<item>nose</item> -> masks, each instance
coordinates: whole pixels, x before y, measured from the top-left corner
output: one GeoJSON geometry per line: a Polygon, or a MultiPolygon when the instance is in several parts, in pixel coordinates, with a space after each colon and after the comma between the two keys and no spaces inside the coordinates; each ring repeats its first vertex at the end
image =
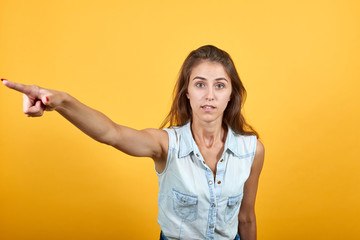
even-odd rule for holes
{"type": "Polygon", "coordinates": [[[214,99],[214,92],[213,88],[208,88],[207,95],[206,96],[206,100],[209,101],[213,101],[214,99]]]}

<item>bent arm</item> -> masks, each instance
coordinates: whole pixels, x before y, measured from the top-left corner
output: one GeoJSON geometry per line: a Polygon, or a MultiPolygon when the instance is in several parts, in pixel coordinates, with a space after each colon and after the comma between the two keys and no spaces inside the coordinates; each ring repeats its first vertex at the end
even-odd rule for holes
{"type": "Polygon", "coordinates": [[[265,152],[263,144],[257,139],[257,146],[256,151],[251,169],[250,175],[245,184],[244,189],[244,196],[241,205],[238,220],[239,221],[238,228],[238,232],[241,240],[257,240],[257,231],[255,209],[255,201],[257,192],[258,184],[259,177],[263,166],[264,158],[264,152],[265,152]]]}

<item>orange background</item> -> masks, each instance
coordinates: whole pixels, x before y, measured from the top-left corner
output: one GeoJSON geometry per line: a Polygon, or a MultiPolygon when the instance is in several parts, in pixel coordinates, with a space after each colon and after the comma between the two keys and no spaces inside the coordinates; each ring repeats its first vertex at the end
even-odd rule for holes
{"type": "MultiPolygon", "coordinates": [[[[261,175],[256,205],[258,240],[355,239],[360,238],[360,173],[359,109],[360,71],[360,5],[358,1],[288,1],[284,0],[264,1],[132,1],[86,0],[39,1],[0,0],[0,77],[14,81],[68,92],[84,103],[102,112],[118,123],[136,128],[158,127],[170,108],[172,91],[180,66],[189,52],[202,45],[212,44],[229,52],[233,58],[248,94],[244,112],[248,121],[259,133],[266,150],[264,167],[261,175]]],[[[130,157],[106,145],[95,142],[55,112],[47,112],[42,118],[27,118],[22,112],[22,95],[0,85],[0,240],[52,239],[83,240],[100,239],[158,239],[160,230],[157,224],[157,180],[152,159],[130,157]]]]}

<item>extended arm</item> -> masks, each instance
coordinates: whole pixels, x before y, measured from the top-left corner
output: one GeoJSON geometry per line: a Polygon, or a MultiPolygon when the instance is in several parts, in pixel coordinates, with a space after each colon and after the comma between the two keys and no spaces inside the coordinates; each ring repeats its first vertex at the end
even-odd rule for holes
{"type": "MultiPolygon", "coordinates": [[[[59,100],[60,104],[54,108],[55,110],[70,122],[77,127],[86,134],[94,139],[94,140],[110,145],[111,140],[109,137],[109,132],[114,131],[115,123],[102,113],[85,105],[70,95],[64,92],[59,92],[59,100]]],[[[49,103],[46,105],[51,105],[54,96],[49,96],[49,103]]]]}
{"type": "Polygon", "coordinates": [[[23,110],[26,115],[34,117],[42,116],[45,110],[48,111],[55,110],[82,131],[97,141],[110,145],[120,150],[129,155],[145,157],[150,157],[156,160],[164,159],[167,151],[167,134],[164,130],[153,129],[137,130],[116,124],[104,114],[87,106],[65,92],[42,88],[35,85],[25,85],[4,80],[3,84],[10,88],[23,93],[24,101],[23,106],[23,110]]]}
{"type": "Polygon", "coordinates": [[[244,189],[244,196],[241,205],[239,215],[239,220],[238,231],[241,240],[256,240],[257,238],[256,218],[255,213],[255,202],[258,185],[259,178],[263,165],[264,159],[264,155],[265,151],[263,145],[258,139],[256,151],[251,169],[251,173],[245,184],[244,189]]]}

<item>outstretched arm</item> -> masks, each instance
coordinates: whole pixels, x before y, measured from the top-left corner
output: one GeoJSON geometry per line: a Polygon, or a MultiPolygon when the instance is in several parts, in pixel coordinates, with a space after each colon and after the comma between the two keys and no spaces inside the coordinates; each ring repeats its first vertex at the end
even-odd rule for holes
{"type": "Polygon", "coordinates": [[[90,137],[102,143],[110,145],[122,151],[127,154],[135,156],[150,157],[156,160],[164,160],[167,153],[167,134],[164,130],[153,129],[137,130],[116,124],[104,114],[87,106],[65,92],[42,88],[36,85],[26,85],[5,80],[2,80],[4,85],[10,88],[23,93],[23,110],[26,115],[30,117],[38,117],[43,115],[44,111],[56,111],[90,137]]]}

